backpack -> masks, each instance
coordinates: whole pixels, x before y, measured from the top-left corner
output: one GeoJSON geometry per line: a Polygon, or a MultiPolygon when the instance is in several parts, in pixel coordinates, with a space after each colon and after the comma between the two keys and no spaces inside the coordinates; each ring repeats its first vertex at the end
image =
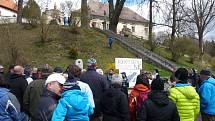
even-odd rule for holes
{"type": "Polygon", "coordinates": [[[149,90],[145,92],[141,92],[140,91],[139,96],[134,97],[130,97],[129,108],[130,109],[131,121],[136,121],[136,115],[139,110],[142,103],[147,99],[148,99],[148,93],[151,91],[149,90]]]}

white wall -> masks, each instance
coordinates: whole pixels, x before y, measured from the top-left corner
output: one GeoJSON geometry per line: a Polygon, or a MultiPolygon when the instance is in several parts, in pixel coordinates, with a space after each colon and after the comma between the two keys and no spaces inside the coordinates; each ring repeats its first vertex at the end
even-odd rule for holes
{"type": "Polygon", "coordinates": [[[15,15],[16,16],[18,15],[14,12],[1,7],[0,8],[0,12],[1,10],[0,14],[1,12],[0,16],[4,16],[13,17],[15,15]]]}

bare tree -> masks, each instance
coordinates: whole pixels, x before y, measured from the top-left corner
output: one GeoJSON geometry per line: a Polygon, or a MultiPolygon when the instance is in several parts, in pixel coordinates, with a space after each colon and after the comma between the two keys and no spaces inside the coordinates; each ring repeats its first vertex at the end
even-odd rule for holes
{"type": "Polygon", "coordinates": [[[200,57],[201,59],[204,53],[203,38],[208,32],[212,30],[215,24],[215,1],[213,0],[193,0],[191,1],[192,5],[191,7],[187,6],[187,9],[184,9],[187,17],[186,21],[191,24],[190,25],[190,26],[194,25],[197,31],[196,32],[198,35],[199,47],[200,53],[200,57]]]}
{"type": "Polygon", "coordinates": [[[114,32],[116,32],[117,26],[119,21],[119,17],[121,13],[123,7],[126,0],[117,0],[115,5],[114,6],[114,1],[112,0],[108,0],[109,4],[109,20],[110,24],[109,25],[109,29],[113,31],[114,32]]]}
{"type": "Polygon", "coordinates": [[[73,8],[74,5],[72,1],[67,0],[67,1],[64,2],[60,4],[61,6],[62,11],[68,15],[68,16],[72,16],[71,15],[73,8]]]}

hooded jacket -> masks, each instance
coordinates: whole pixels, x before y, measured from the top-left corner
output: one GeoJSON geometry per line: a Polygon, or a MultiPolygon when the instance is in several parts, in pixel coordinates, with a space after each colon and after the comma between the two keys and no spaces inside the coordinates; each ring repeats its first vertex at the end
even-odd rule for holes
{"type": "MultiPolygon", "coordinates": [[[[19,116],[19,110],[16,110],[18,109],[14,106],[13,102],[15,101],[11,99],[9,90],[5,88],[1,88],[0,86],[0,120],[3,121],[20,121],[19,116]]],[[[17,99],[16,101],[18,101],[17,99]]]]}
{"type": "Polygon", "coordinates": [[[129,109],[130,113],[131,121],[135,121],[136,119],[137,105],[139,105],[135,103],[137,103],[137,98],[140,94],[142,92],[149,93],[150,91],[150,89],[146,86],[142,84],[138,84],[134,86],[133,90],[132,90],[130,95],[129,98],[129,109]]]}
{"type": "Polygon", "coordinates": [[[210,78],[207,80],[203,81],[201,86],[199,90],[200,100],[201,104],[200,102],[201,112],[207,113],[205,114],[215,115],[215,79],[211,77],[212,78],[210,78]]]}
{"type": "Polygon", "coordinates": [[[104,93],[101,99],[101,107],[103,114],[103,121],[130,121],[129,116],[128,102],[127,97],[121,90],[121,88],[110,88],[104,93]]]}
{"type": "Polygon", "coordinates": [[[168,96],[166,92],[162,91],[158,91],[154,90],[148,95],[148,99],[144,101],[140,108],[140,109],[137,113],[137,121],[180,121],[180,120],[176,106],[174,102],[168,98],[168,96]]]}
{"type": "Polygon", "coordinates": [[[180,116],[180,120],[183,121],[194,121],[197,117],[199,113],[200,109],[200,101],[199,96],[196,91],[194,87],[193,87],[189,84],[182,84],[178,83],[177,82],[176,87],[170,89],[170,95],[169,97],[175,102],[180,116]]]}
{"type": "Polygon", "coordinates": [[[53,114],[52,121],[65,121],[63,120],[70,121],[89,121],[89,115],[92,115],[93,113],[93,108],[90,104],[89,99],[85,93],[80,90],[74,89],[76,90],[68,90],[62,93],[62,97],[60,100],[58,105],[53,114]]]}

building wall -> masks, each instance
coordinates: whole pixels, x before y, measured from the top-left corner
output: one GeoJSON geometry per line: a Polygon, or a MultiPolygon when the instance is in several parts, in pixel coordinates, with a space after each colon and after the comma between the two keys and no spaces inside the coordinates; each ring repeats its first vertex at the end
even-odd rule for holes
{"type": "MultiPolygon", "coordinates": [[[[138,23],[125,22],[119,21],[117,28],[117,32],[119,35],[122,30],[124,26],[125,26],[130,29],[131,29],[132,32],[132,27],[134,28],[134,32],[133,30],[132,35],[139,37],[139,38],[148,39],[148,26],[147,28],[144,24],[138,23]]],[[[102,23],[104,20],[93,18],[95,19],[91,19],[90,23],[90,27],[92,27],[94,24],[94,27],[102,29],[104,28],[102,23]]],[[[108,29],[109,23],[110,22],[106,22],[106,29],[108,29]]]]}
{"type": "Polygon", "coordinates": [[[0,8],[0,16],[4,16],[11,17],[16,16],[18,15],[14,12],[1,7],[0,8]]]}

